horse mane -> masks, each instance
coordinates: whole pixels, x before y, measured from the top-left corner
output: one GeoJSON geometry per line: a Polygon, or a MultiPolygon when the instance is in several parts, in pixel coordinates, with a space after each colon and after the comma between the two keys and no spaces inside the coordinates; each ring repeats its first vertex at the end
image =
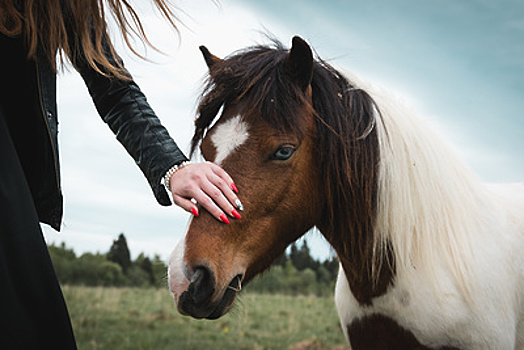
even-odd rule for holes
{"type": "Polygon", "coordinates": [[[476,239],[480,239],[486,227],[491,225],[492,216],[496,211],[485,187],[478,177],[434,131],[425,121],[388,92],[368,86],[366,90],[370,93],[381,108],[381,120],[377,125],[377,130],[381,157],[377,193],[378,197],[374,244],[376,248],[387,244],[393,246],[395,265],[403,270],[416,269],[424,271],[437,289],[442,278],[436,271],[443,268],[447,270],[462,296],[470,303],[471,290],[469,284],[472,278],[479,278],[471,274],[471,264],[474,260],[472,242],[476,239]]]}

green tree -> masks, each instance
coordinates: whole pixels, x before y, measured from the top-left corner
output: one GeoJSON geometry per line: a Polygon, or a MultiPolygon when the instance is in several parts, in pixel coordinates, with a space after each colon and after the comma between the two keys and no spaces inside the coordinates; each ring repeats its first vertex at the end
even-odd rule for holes
{"type": "Polygon", "coordinates": [[[314,271],[318,270],[319,264],[316,260],[311,257],[310,253],[310,249],[308,245],[307,240],[304,240],[300,249],[299,249],[295,243],[291,246],[291,250],[289,258],[292,262],[294,266],[298,271],[302,271],[308,268],[314,271]]]}
{"type": "Polygon", "coordinates": [[[283,254],[276,258],[274,262],[271,264],[274,266],[279,266],[283,268],[285,266],[286,262],[288,259],[286,254],[284,252],[283,254]]]}
{"type": "Polygon", "coordinates": [[[299,287],[301,291],[301,294],[318,294],[318,290],[319,290],[317,281],[316,274],[312,269],[308,268],[307,268],[302,271],[299,274],[300,279],[300,283],[299,287]]]}
{"type": "Polygon", "coordinates": [[[165,263],[160,257],[157,253],[154,258],[152,263],[152,267],[154,279],[154,286],[164,288],[167,284],[167,267],[165,263]]]}
{"type": "Polygon", "coordinates": [[[56,246],[52,244],[48,246],[48,250],[53,263],[54,268],[58,279],[60,283],[64,284],[71,283],[73,273],[72,266],[75,262],[77,258],[73,250],[66,247],[63,241],[60,246],[56,246]]]}
{"type": "Polygon", "coordinates": [[[72,277],[70,283],[79,285],[96,286],[120,286],[125,284],[126,280],[123,274],[121,266],[114,262],[108,261],[104,255],[100,254],[84,253],[72,264],[72,277]]]}
{"type": "Polygon", "coordinates": [[[321,266],[329,273],[331,281],[335,281],[337,277],[339,268],[339,262],[337,258],[336,257],[332,257],[322,262],[321,266]]]}
{"type": "Polygon", "coordinates": [[[284,275],[284,267],[276,265],[278,266],[273,266],[270,270],[263,273],[257,277],[248,285],[248,290],[260,293],[281,293],[285,294],[288,288],[286,279],[284,275]]]}
{"type": "Polygon", "coordinates": [[[107,260],[114,262],[121,266],[123,273],[126,274],[131,264],[130,252],[127,243],[126,239],[123,233],[120,233],[117,239],[113,241],[113,243],[107,255],[107,260]]]}
{"type": "Polygon", "coordinates": [[[143,254],[145,253],[141,253],[137,258],[134,263],[136,265],[146,274],[148,283],[151,285],[155,285],[155,278],[153,269],[153,265],[150,259],[143,254]]]}
{"type": "Polygon", "coordinates": [[[137,287],[147,287],[151,286],[150,278],[149,274],[144,271],[140,266],[136,264],[132,264],[132,266],[128,269],[126,277],[127,281],[126,281],[128,286],[137,287]]]}

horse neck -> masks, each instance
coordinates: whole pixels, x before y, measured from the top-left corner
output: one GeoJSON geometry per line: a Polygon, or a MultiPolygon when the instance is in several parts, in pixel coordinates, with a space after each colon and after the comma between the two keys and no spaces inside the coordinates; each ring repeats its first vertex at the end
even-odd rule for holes
{"type": "Polygon", "coordinates": [[[364,244],[362,249],[358,249],[358,252],[353,251],[349,252],[340,249],[341,243],[337,240],[346,235],[335,233],[324,234],[334,248],[337,253],[338,258],[353,295],[358,302],[363,305],[371,305],[373,299],[386,293],[393,282],[395,275],[395,267],[391,248],[389,249],[387,255],[383,256],[378,264],[373,253],[371,243],[372,239],[369,240],[370,244],[364,244]],[[378,272],[376,266],[379,265],[378,272]]]}

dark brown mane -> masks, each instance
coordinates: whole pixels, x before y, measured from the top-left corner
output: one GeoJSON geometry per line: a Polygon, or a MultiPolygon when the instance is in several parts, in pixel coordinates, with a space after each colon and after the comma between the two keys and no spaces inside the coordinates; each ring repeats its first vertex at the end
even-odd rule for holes
{"type": "MultiPolygon", "coordinates": [[[[364,291],[362,296],[356,295],[361,301],[368,302],[372,296],[384,291],[389,282],[382,286],[380,280],[388,280],[393,269],[389,268],[372,276],[374,257],[378,257],[382,262],[384,254],[373,254],[373,227],[376,209],[377,180],[379,156],[378,140],[375,128],[375,114],[378,110],[373,100],[365,91],[355,87],[348,79],[323,60],[315,59],[311,83],[313,104],[312,112],[317,119],[317,167],[325,184],[325,191],[323,220],[318,225],[321,231],[335,248],[341,260],[347,259],[346,263],[351,271],[347,272],[349,281],[360,281],[358,287],[377,286],[371,290],[364,291]],[[372,283],[374,276],[379,284],[372,283]]],[[[289,51],[275,40],[271,46],[257,46],[240,51],[212,66],[209,78],[198,109],[198,116],[195,122],[196,129],[192,140],[191,153],[194,153],[206,132],[221,109],[229,104],[242,101],[242,106],[249,106],[251,114],[263,118],[271,125],[279,130],[296,132],[301,124],[297,112],[298,108],[311,105],[304,91],[293,82],[284,68],[284,62],[289,51]]]]}

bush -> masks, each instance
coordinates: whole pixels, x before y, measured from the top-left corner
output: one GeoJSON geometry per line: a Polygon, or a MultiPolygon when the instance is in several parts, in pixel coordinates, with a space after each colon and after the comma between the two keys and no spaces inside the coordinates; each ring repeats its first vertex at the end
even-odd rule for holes
{"type": "MultiPolygon", "coordinates": [[[[63,243],[59,246],[51,245],[48,248],[59,282],[63,284],[90,286],[114,286],[118,287],[123,286],[146,287],[161,285],[155,278],[156,274],[160,275],[160,270],[163,270],[163,276],[165,276],[166,266],[157,255],[153,262],[142,254],[134,261],[126,264],[127,270],[125,274],[121,264],[109,260],[106,254],[98,254],[86,253],[77,258],[73,250],[68,248],[63,243]]],[[[159,277],[160,280],[164,279],[159,277]]]]}
{"type": "Polygon", "coordinates": [[[322,280],[317,278],[317,273],[308,267],[302,271],[298,271],[289,259],[285,264],[284,269],[280,266],[273,266],[272,268],[253,280],[246,288],[250,291],[261,293],[266,293],[290,295],[312,295],[325,296],[333,293],[334,281],[326,280],[329,275],[326,270],[322,273],[326,279],[322,280]]]}
{"type": "Polygon", "coordinates": [[[106,259],[104,255],[98,254],[86,253],[71,263],[70,267],[72,271],[70,274],[70,280],[63,282],[70,284],[93,286],[120,286],[124,285],[126,280],[121,267],[117,264],[106,259]]]}

